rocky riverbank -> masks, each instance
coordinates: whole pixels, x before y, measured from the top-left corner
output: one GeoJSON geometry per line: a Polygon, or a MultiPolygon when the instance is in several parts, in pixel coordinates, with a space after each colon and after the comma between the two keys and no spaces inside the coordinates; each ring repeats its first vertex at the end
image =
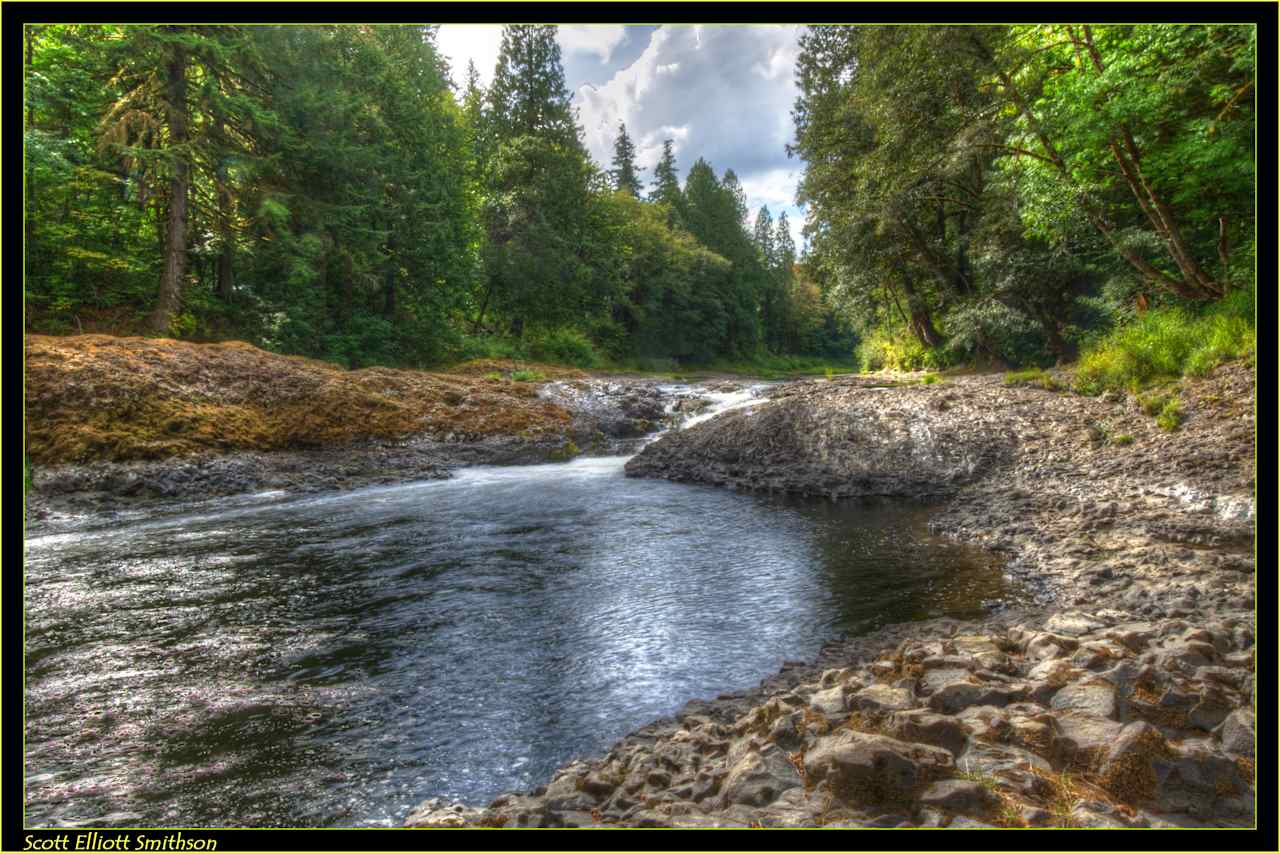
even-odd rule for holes
{"type": "Polygon", "coordinates": [[[723,415],[650,444],[628,464],[628,474],[838,497],[873,494],[946,499],[934,524],[939,531],[1005,552],[1012,572],[1037,585],[1042,605],[966,623],[944,620],[899,625],[828,645],[814,662],[792,663],[754,689],[694,703],[626,737],[604,756],[569,764],[537,791],[502,796],[483,807],[429,800],[411,812],[409,826],[1072,826],[1099,827],[1250,826],[1254,818],[1254,412],[1252,371],[1230,364],[1182,385],[1185,422],[1173,433],[1162,432],[1131,398],[1090,399],[1033,387],[1006,387],[999,377],[972,377],[886,388],[862,378],[781,385],[767,403],[723,415]]]}
{"type": "Polygon", "coordinates": [[[450,476],[452,469],[476,464],[522,464],[564,460],[583,453],[602,455],[632,452],[642,436],[666,425],[671,397],[652,379],[589,376],[583,371],[502,361],[476,361],[439,373],[379,368],[350,371],[325,363],[268,353],[244,344],[194,344],[175,341],[90,335],[66,338],[28,336],[26,344],[27,443],[35,474],[27,503],[29,531],[50,533],[89,515],[101,518],[123,510],[155,512],[178,503],[267,491],[306,493],[450,476]]]}

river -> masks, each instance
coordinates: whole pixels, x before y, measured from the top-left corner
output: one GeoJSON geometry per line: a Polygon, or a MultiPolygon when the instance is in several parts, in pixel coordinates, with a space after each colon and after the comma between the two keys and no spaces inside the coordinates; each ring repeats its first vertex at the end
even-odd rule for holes
{"type": "MultiPolygon", "coordinates": [[[[29,826],[397,826],[416,802],[435,795],[480,804],[502,791],[535,787],[570,758],[598,753],[629,731],[694,699],[753,685],[788,659],[811,657],[825,640],[895,621],[946,615],[972,618],[1017,594],[992,556],[928,534],[928,509],[896,503],[842,502],[741,494],[716,488],[623,477],[624,456],[530,466],[468,468],[453,477],[316,496],[266,494],[160,517],[119,520],[26,540],[26,819],[29,826]]],[[[723,394],[706,415],[750,403],[743,394],[723,394]]]]}

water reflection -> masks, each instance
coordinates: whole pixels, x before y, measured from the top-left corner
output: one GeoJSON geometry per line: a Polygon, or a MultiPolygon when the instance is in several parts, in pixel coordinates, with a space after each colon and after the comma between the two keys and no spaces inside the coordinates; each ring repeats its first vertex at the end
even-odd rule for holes
{"type": "Polygon", "coordinates": [[[297,499],[29,540],[27,575],[28,653],[27,731],[28,819],[33,824],[285,825],[396,825],[412,804],[431,795],[483,802],[502,790],[533,787],[569,758],[604,749],[620,735],[695,698],[748,686],[843,631],[942,613],[973,617],[990,601],[1011,595],[997,566],[987,556],[927,536],[924,509],[742,495],[705,487],[624,478],[621,457],[535,467],[470,469],[456,479],[297,499]]]}

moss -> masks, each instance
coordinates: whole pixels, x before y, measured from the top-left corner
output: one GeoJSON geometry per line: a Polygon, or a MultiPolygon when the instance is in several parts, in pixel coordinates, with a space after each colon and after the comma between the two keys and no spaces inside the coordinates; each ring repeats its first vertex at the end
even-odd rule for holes
{"type": "Polygon", "coordinates": [[[570,439],[565,441],[565,443],[551,452],[548,458],[553,461],[568,461],[581,454],[580,448],[570,439]]]}

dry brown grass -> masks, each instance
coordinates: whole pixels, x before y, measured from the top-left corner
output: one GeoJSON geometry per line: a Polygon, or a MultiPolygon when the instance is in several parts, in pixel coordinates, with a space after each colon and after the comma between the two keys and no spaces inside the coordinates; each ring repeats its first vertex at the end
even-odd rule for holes
{"type": "MultiPolygon", "coordinates": [[[[269,353],[241,342],[197,344],[164,339],[94,335],[55,337],[32,335],[26,337],[26,407],[29,457],[35,464],[164,458],[206,452],[289,449],[340,445],[374,439],[400,439],[422,433],[469,438],[503,435],[531,437],[562,435],[571,418],[567,410],[536,397],[537,384],[484,380],[483,374],[513,372],[531,365],[489,361],[467,364],[443,373],[375,368],[350,371],[324,362],[269,353]]],[[[550,377],[582,374],[538,364],[539,371],[550,377]]]]}

